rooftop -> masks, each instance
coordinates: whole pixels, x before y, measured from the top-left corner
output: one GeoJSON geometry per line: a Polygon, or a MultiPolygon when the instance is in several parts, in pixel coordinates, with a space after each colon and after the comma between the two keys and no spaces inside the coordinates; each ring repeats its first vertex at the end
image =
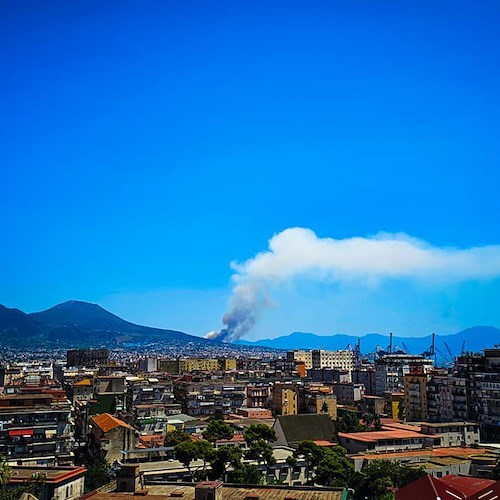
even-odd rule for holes
{"type": "Polygon", "coordinates": [[[450,475],[437,478],[431,475],[427,475],[409,484],[397,491],[396,496],[396,500],[421,500],[427,498],[438,498],[442,500],[463,500],[467,499],[474,500],[492,500],[497,499],[500,492],[500,482],[496,481],[470,477],[450,475]]]}
{"type": "Polygon", "coordinates": [[[368,432],[346,433],[339,432],[338,436],[356,441],[367,442],[376,442],[382,440],[407,439],[414,438],[429,438],[429,436],[414,431],[400,430],[383,430],[381,431],[368,432]]]}
{"type": "Polygon", "coordinates": [[[92,381],[89,379],[84,379],[80,381],[75,383],[74,386],[92,386],[92,381]]]}
{"type": "Polygon", "coordinates": [[[467,421],[459,422],[454,421],[452,422],[433,423],[427,422],[420,422],[420,425],[423,426],[434,428],[453,427],[457,427],[474,426],[478,427],[480,425],[476,422],[465,422],[467,421]]]}
{"type": "Polygon", "coordinates": [[[481,455],[491,453],[491,451],[484,448],[456,447],[445,447],[441,448],[428,448],[417,450],[394,452],[355,454],[349,456],[353,459],[365,459],[369,460],[376,459],[400,459],[404,457],[420,457],[425,458],[450,457],[467,458],[474,455],[481,455]]]}
{"type": "Polygon", "coordinates": [[[69,466],[65,467],[37,467],[11,466],[11,473],[10,482],[13,483],[23,482],[32,479],[34,475],[40,474],[45,476],[45,483],[57,483],[62,482],[70,478],[75,478],[86,473],[86,469],[82,467],[69,466]]]}
{"type": "Polygon", "coordinates": [[[135,431],[135,429],[125,422],[107,413],[104,413],[99,415],[92,417],[91,421],[100,428],[103,432],[107,432],[118,427],[122,427],[130,429],[135,431]]]}
{"type": "MultiPolygon", "coordinates": [[[[243,485],[223,484],[223,496],[224,500],[241,500],[246,499],[273,500],[283,500],[287,499],[304,500],[342,500],[346,494],[344,488],[336,488],[290,487],[271,485],[260,486],[256,485],[243,485]]],[[[171,500],[177,496],[183,500],[194,500],[195,496],[195,485],[187,483],[165,483],[160,485],[151,485],[147,487],[147,498],[151,500],[171,500]]],[[[94,500],[117,499],[127,498],[131,494],[113,493],[99,493],[90,497],[94,500]]]]}
{"type": "Polygon", "coordinates": [[[335,428],[333,422],[329,416],[324,414],[302,414],[298,415],[294,415],[278,416],[274,427],[280,425],[288,444],[295,443],[306,440],[310,440],[315,441],[319,440],[324,441],[332,441],[335,432],[335,428]]]}

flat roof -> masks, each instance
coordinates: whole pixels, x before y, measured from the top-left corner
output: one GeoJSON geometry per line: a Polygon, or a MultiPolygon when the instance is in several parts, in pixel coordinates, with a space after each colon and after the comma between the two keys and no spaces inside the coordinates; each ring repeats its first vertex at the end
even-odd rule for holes
{"type": "MultiPolygon", "coordinates": [[[[223,491],[222,493],[224,500],[241,500],[247,498],[257,498],[261,500],[283,500],[292,498],[298,500],[343,500],[345,493],[345,488],[308,487],[302,486],[292,487],[276,485],[244,485],[222,484],[223,491]]],[[[153,500],[170,500],[178,495],[183,500],[194,500],[195,496],[195,484],[177,483],[164,483],[160,485],[148,485],[146,489],[147,491],[147,498],[153,500]]],[[[96,500],[115,499],[129,498],[131,494],[110,492],[108,493],[98,493],[89,497],[96,500]]]]}
{"type": "Polygon", "coordinates": [[[417,438],[428,438],[433,436],[425,435],[414,431],[400,430],[384,430],[382,431],[347,433],[338,432],[338,436],[347,439],[351,439],[355,441],[368,442],[376,442],[382,440],[404,439],[417,438]]]}
{"type": "Polygon", "coordinates": [[[399,459],[407,457],[422,457],[426,458],[449,457],[468,458],[469,456],[493,453],[489,450],[484,448],[456,447],[445,447],[441,448],[426,448],[418,450],[391,452],[351,454],[349,457],[354,460],[359,459],[364,459],[368,460],[377,459],[399,459]]]}
{"type": "Polygon", "coordinates": [[[71,478],[76,478],[85,474],[86,470],[84,467],[72,466],[62,467],[48,467],[42,466],[38,467],[22,466],[11,466],[11,473],[10,482],[12,483],[23,482],[32,479],[33,476],[38,474],[45,475],[45,483],[59,483],[71,478]]]}
{"type": "Polygon", "coordinates": [[[459,421],[454,421],[450,422],[434,423],[424,422],[420,422],[419,425],[424,426],[436,428],[447,427],[456,427],[475,426],[479,426],[479,423],[475,422],[459,421]]]}

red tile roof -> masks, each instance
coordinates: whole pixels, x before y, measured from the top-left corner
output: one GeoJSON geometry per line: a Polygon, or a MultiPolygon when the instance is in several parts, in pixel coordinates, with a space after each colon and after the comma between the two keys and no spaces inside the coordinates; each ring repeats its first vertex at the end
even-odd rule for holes
{"type": "Polygon", "coordinates": [[[449,475],[441,478],[436,478],[430,475],[427,475],[407,485],[396,492],[396,500],[434,500],[438,499],[443,500],[494,500],[500,492],[500,482],[470,477],[449,475]]]}
{"type": "Polygon", "coordinates": [[[491,488],[497,481],[486,479],[451,475],[440,477],[441,482],[442,482],[465,494],[468,498],[477,493],[481,491],[481,492],[486,488],[491,488]]]}
{"type": "Polygon", "coordinates": [[[130,429],[135,431],[135,429],[125,422],[107,413],[105,413],[95,416],[91,419],[103,432],[107,432],[118,427],[122,427],[130,429]]]}

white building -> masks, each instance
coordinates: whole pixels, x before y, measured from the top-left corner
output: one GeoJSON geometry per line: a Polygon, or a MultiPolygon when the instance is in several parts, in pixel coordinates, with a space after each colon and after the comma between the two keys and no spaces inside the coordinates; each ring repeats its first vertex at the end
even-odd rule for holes
{"type": "Polygon", "coordinates": [[[376,395],[382,396],[386,392],[403,392],[404,388],[404,376],[410,373],[412,366],[419,365],[423,367],[423,373],[427,373],[431,369],[434,362],[419,355],[395,354],[388,354],[375,361],[376,379],[376,395]]]}
{"type": "Polygon", "coordinates": [[[467,446],[475,445],[479,443],[479,424],[471,422],[457,422],[427,423],[421,423],[421,433],[435,437],[440,437],[440,447],[467,446]]]}
{"type": "Polygon", "coordinates": [[[303,361],[306,369],[338,368],[339,369],[351,372],[354,368],[354,353],[350,350],[339,350],[335,351],[321,350],[296,350],[288,354],[288,357],[298,361],[303,361]]]}

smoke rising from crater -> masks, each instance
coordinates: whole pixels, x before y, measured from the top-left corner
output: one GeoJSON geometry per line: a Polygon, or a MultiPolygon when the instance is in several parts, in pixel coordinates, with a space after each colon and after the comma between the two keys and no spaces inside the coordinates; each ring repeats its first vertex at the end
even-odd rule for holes
{"type": "Polygon", "coordinates": [[[207,338],[225,342],[238,340],[252,329],[262,312],[269,304],[268,294],[272,287],[299,277],[303,277],[319,281],[342,282],[356,282],[360,284],[372,284],[386,278],[424,280],[439,284],[447,284],[470,280],[492,279],[500,276],[500,245],[494,245],[464,249],[434,247],[425,242],[403,234],[381,233],[372,237],[355,237],[343,239],[319,238],[312,230],[305,228],[289,228],[273,236],[269,241],[269,249],[239,264],[232,263],[234,285],[229,310],[223,317],[224,329],[208,334],[207,338]]]}

